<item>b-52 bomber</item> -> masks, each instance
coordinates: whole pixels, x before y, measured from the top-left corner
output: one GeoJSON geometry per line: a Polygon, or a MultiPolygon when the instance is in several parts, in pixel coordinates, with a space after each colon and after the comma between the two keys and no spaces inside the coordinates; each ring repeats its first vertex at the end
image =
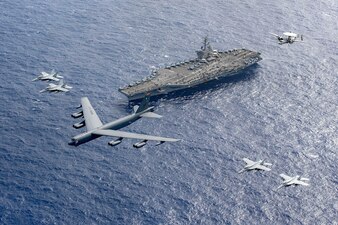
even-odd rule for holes
{"type": "Polygon", "coordinates": [[[51,83],[44,89],[40,91],[40,93],[48,91],[49,92],[56,92],[54,93],[63,92],[67,92],[73,87],[66,85],[68,84],[65,84],[63,80],[62,78],[59,82],[59,84],[55,84],[51,83]]]}
{"type": "Polygon", "coordinates": [[[57,71],[56,73],[53,69],[51,72],[52,73],[42,72],[41,73],[39,76],[32,80],[33,81],[41,80],[42,81],[58,81],[64,77],[60,75],[59,75],[57,71]]]}
{"type": "Polygon", "coordinates": [[[311,179],[300,177],[299,175],[292,177],[288,176],[284,174],[280,174],[280,175],[284,180],[282,184],[278,187],[277,188],[276,190],[280,189],[280,188],[292,185],[300,185],[309,186],[309,184],[303,181],[308,181],[311,179]]]}
{"type": "Polygon", "coordinates": [[[115,146],[121,143],[123,138],[139,139],[143,140],[133,145],[136,148],[140,148],[146,145],[147,141],[155,141],[159,142],[157,145],[161,144],[165,142],[174,142],[179,141],[179,139],[160,137],[121,131],[118,130],[127,126],[141,118],[145,117],[150,118],[160,118],[163,117],[153,112],[154,107],[148,107],[148,97],[144,98],[140,106],[136,105],[132,108],[134,112],[132,114],[116,120],[105,124],[102,123],[91,104],[87,97],[83,97],[81,100],[81,104],[78,108],[82,108],[82,111],[72,114],[72,118],[77,118],[84,117],[84,121],[74,124],[73,127],[77,129],[86,126],[87,131],[78,135],[74,136],[69,143],[69,145],[77,146],[95,139],[99,137],[104,136],[116,137],[117,139],[109,142],[108,144],[111,146],[115,146]]]}
{"type": "Polygon", "coordinates": [[[270,171],[271,169],[265,166],[269,166],[273,165],[271,163],[267,163],[262,160],[256,161],[256,162],[246,158],[243,158],[246,164],[244,168],[237,173],[242,173],[246,171],[255,170],[261,170],[270,171]]]}

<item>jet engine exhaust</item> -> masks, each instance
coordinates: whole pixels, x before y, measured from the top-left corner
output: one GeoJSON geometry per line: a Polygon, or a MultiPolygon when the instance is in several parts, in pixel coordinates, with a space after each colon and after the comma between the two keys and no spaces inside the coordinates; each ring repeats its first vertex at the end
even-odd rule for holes
{"type": "Polygon", "coordinates": [[[123,138],[118,138],[118,139],[108,142],[108,145],[113,146],[119,145],[122,141],[123,138]]]}
{"type": "Polygon", "coordinates": [[[146,145],[148,140],[143,140],[143,141],[136,143],[132,146],[135,148],[140,148],[146,145]]]}

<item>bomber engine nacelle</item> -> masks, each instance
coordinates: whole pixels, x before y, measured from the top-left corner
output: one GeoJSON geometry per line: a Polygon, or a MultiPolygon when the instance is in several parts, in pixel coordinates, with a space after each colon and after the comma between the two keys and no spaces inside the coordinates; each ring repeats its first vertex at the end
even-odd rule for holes
{"type": "Polygon", "coordinates": [[[82,116],[83,116],[83,111],[78,112],[74,113],[71,115],[73,118],[78,118],[82,116]]]}
{"type": "Polygon", "coordinates": [[[165,141],[161,141],[159,142],[154,146],[158,146],[164,143],[165,143],[165,141]]]}
{"type": "Polygon", "coordinates": [[[85,121],[81,121],[81,122],[73,124],[73,126],[76,130],[77,129],[81,128],[85,126],[85,121]]]}
{"type": "Polygon", "coordinates": [[[119,145],[122,141],[123,137],[122,139],[121,137],[117,139],[112,141],[108,142],[108,145],[113,146],[119,145]]]}
{"type": "Polygon", "coordinates": [[[136,143],[132,146],[135,148],[140,148],[146,145],[148,140],[143,140],[143,141],[136,143]]]}

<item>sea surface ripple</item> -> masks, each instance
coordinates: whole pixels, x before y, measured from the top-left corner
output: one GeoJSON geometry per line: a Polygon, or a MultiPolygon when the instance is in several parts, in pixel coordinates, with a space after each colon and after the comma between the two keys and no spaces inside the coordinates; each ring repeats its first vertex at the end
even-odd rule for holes
{"type": "Polygon", "coordinates": [[[267,1],[249,0],[237,1],[201,0],[173,1],[87,0],[59,1],[25,0],[17,1],[1,0],[0,5],[0,72],[2,79],[0,86],[0,137],[0,224],[338,224],[338,179],[337,175],[338,117],[338,43],[338,2],[333,0],[317,1],[267,1]],[[78,133],[71,126],[75,121],[70,117],[82,96],[88,96],[104,123],[131,113],[126,98],[118,92],[118,88],[148,76],[152,69],[195,57],[195,50],[199,49],[202,39],[207,34],[215,49],[224,50],[243,47],[261,52],[263,60],[256,66],[241,73],[238,78],[217,84],[213,88],[154,102],[157,112],[165,116],[160,120],[143,119],[123,130],[179,138],[183,141],[155,146],[150,144],[140,150],[132,148],[133,141],[127,140],[112,149],[107,144],[110,138],[101,138],[76,148],[66,145],[71,137],[78,133]],[[30,82],[40,71],[59,70],[73,88],[68,94],[39,93],[47,84],[42,82],[30,82]],[[273,164],[271,172],[236,173],[243,167],[242,157],[265,159],[273,164]],[[281,182],[280,173],[310,177],[310,186],[274,190],[281,182]],[[269,32],[279,33],[293,31],[304,35],[304,42],[279,46],[269,32]]]}

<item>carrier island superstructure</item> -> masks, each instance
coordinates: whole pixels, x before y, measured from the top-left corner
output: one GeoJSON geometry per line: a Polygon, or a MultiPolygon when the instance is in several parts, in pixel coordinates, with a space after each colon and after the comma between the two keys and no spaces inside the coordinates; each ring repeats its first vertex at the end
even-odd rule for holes
{"type": "Polygon", "coordinates": [[[212,48],[207,38],[204,38],[203,45],[200,50],[196,51],[197,55],[197,58],[161,68],[153,71],[150,76],[127,86],[119,89],[119,91],[128,97],[129,101],[132,101],[141,99],[145,96],[155,96],[167,94],[172,92],[197,86],[213,80],[234,75],[240,71],[256,63],[262,59],[259,52],[256,52],[245,49],[236,49],[225,51],[219,51],[212,49],[212,48]]]}

